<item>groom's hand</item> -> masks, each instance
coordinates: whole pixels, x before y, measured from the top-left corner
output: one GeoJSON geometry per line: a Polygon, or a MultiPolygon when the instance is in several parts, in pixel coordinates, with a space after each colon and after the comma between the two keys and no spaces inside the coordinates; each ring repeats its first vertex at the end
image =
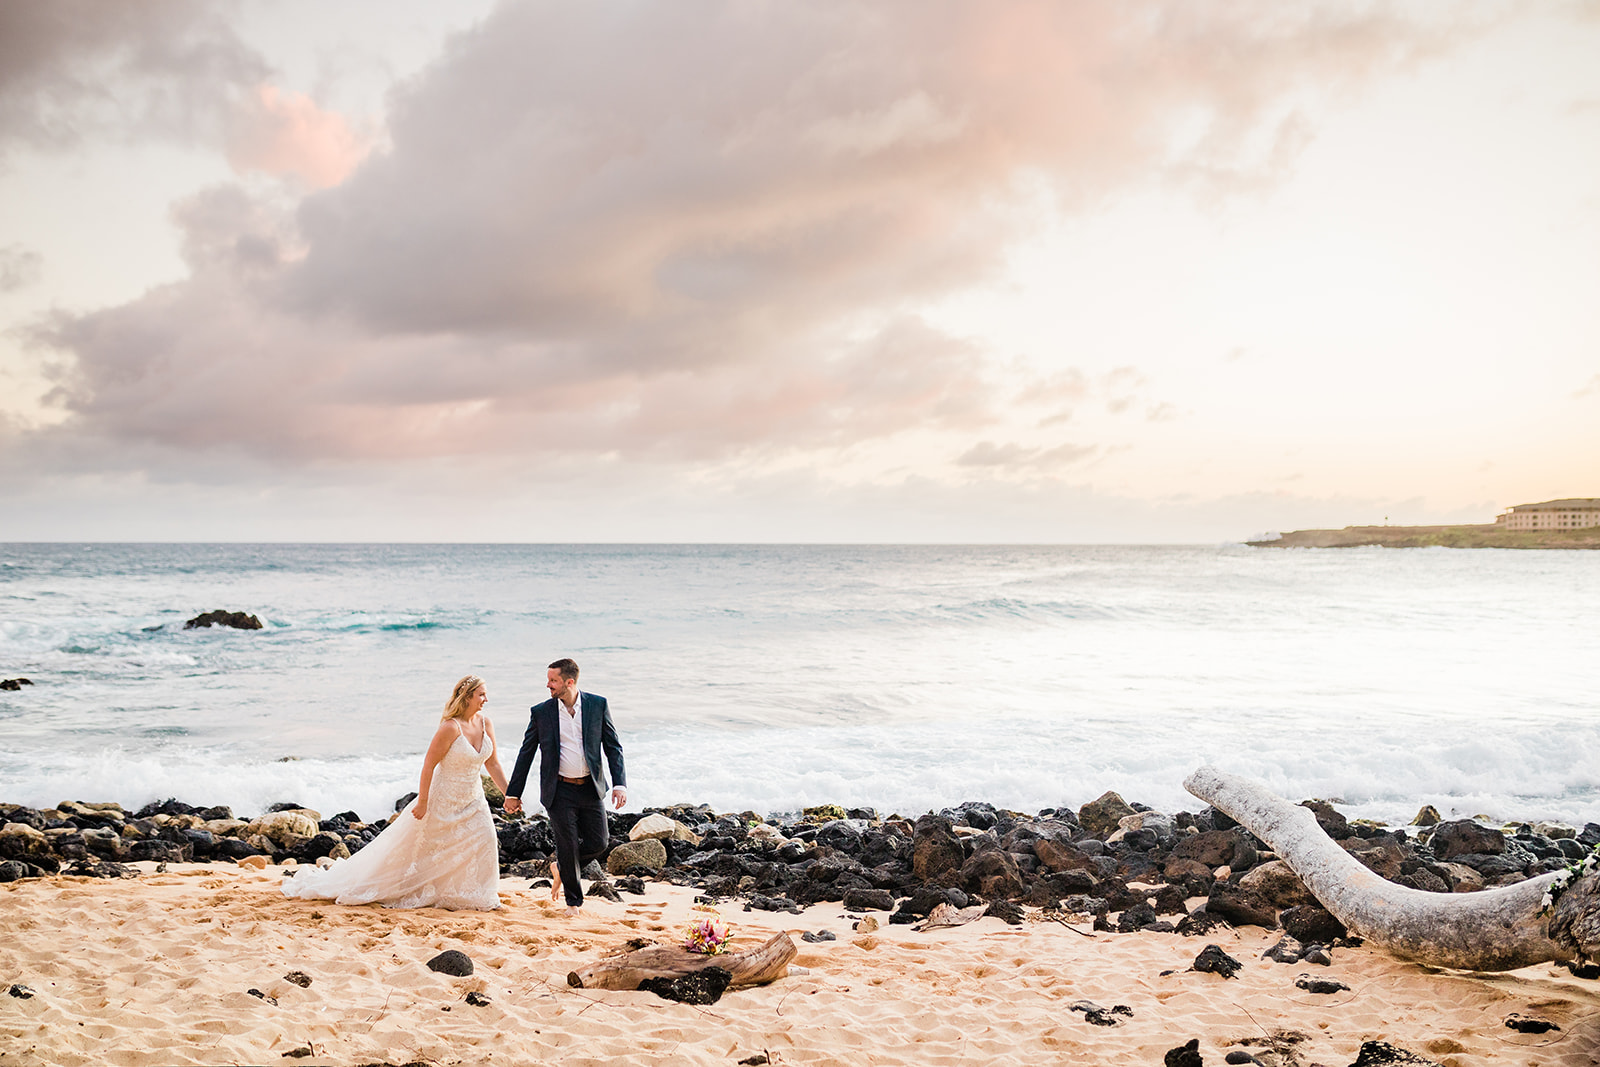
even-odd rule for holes
{"type": "Polygon", "coordinates": [[[522,808],[520,798],[514,797],[505,797],[503,804],[503,810],[508,814],[516,814],[520,812],[522,808]]]}
{"type": "Polygon", "coordinates": [[[614,787],[611,793],[611,798],[614,809],[619,810],[625,806],[627,794],[625,788],[620,787],[614,787]]]}

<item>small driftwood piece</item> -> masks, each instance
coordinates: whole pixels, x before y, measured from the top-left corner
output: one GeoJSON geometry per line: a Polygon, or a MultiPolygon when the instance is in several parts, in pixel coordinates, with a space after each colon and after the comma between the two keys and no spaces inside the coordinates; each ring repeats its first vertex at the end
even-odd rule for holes
{"type": "Polygon", "coordinates": [[[677,978],[711,967],[720,967],[730,973],[729,989],[766,984],[788,975],[790,961],[796,957],[798,948],[786,933],[780,932],[765,943],[745,951],[714,954],[695,953],[676,946],[647,947],[604,959],[569,973],[567,980],[570,986],[580,988],[626,990],[637,989],[644,980],[655,978],[677,978]]]}
{"type": "Polygon", "coordinates": [[[1600,875],[1587,875],[1571,884],[1549,916],[1542,911],[1542,896],[1556,875],[1548,874],[1512,885],[1464,894],[1431,893],[1394,884],[1373,873],[1322,832],[1310,810],[1281,799],[1259,782],[1202,766],[1183,783],[1191,794],[1216,806],[1266,843],[1298,876],[1319,902],[1351,931],[1398,956],[1433,966],[1489,971],[1508,970],[1554,960],[1590,959],[1600,956],[1600,875]]]}
{"type": "Polygon", "coordinates": [[[947,902],[936,905],[925,919],[913,926],[914,930],[921,932],[943,928],[960,926],[974,921],[983,916],[986,905],[980,904],[957,910],[947,902]]]}

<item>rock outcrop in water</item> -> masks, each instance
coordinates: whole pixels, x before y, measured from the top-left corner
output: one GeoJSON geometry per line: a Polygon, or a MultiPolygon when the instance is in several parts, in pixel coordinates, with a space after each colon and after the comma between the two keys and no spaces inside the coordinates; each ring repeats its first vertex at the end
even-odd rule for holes
{"type": "Polygon", "coordinates": [[[231,612],[221,609],[196,615],[185,623],[184,629],[208,628],[214,625],[243,630],[261,630],[263,625],[257,616],[238,611],[231,612]]]}

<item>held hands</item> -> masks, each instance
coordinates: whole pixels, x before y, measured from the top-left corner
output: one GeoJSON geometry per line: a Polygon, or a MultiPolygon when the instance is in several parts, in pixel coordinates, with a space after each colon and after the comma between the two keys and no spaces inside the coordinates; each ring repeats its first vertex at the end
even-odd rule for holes
{"type": "Polygon", "coordinates": [[[523,808],[519,797],[505,797],[503,805],[503,809],[505,813],[513,815],[519,813],[523,808]]]}

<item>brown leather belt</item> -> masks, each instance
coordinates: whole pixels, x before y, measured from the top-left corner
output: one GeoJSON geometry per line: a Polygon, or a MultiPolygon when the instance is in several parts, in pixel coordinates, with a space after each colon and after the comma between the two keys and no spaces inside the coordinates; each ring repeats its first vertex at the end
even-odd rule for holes
{"type": "Polygon", "coordinates": [[[590,782],[590,776],[578,777],[573,777],[559,776],[561,781],[571,784],[581,785],[590,782]]]}

